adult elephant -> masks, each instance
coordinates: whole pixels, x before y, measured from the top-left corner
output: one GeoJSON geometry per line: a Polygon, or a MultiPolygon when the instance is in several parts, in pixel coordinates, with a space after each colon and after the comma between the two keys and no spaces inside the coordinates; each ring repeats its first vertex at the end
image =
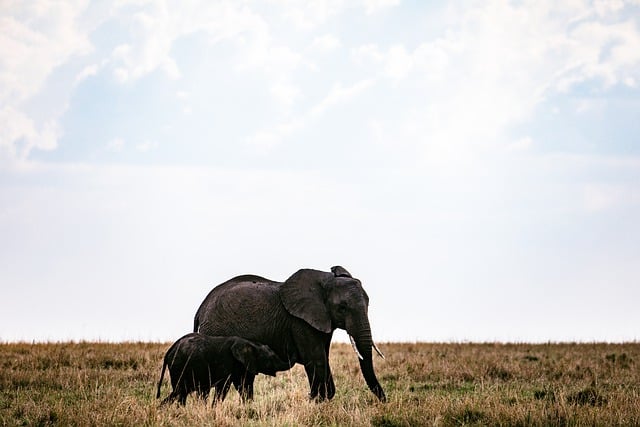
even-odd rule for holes
{"type": "MultiPolygon", "coordinates": [[[[337,328],[346,330],[358,355],[362,374],[370,390],[383,402],[387,398],[374,372],[372,358],[372,347],[382,355],[373,342],[368,317],[369,298],[358,279],[353,278],[345,268],[336,265],[328,272],[306,269],[299,270],[284,282],[277,282],[253,275],[238,276],[214,288],[203,301],[194,317],[194,331],[214,336],[238,336],[267,345],[291,367],[296,363],[304,365],[309,381],[311,398],[330,399],[335,395],[335,387],[329,364],[329,350],[333,331],[337,328]]],[[[244,393],[251,398],[253,385],[247,383],[244,393]]]]}

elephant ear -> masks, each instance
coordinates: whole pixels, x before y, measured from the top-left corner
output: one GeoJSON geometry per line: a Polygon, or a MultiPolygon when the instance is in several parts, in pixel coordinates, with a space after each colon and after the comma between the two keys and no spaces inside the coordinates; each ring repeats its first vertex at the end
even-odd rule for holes
{"type": "Polygon", "coordinates": [[[332,273],[337,277],[345,277],[352,278],[351,274],[343,267],[341,266],[333,266],[331,269],[332,273]]]}
{"type": "Polygon", "coordinates": [[[328,333],[332,332],[331,318],[325,302],[325,294],[323,280],[335,280],[332,274],[311,270],[300,270],[284,282],[280,288],[280,298],[286,310],[292,315],[303,320],[316,329],[322,332],[328,333]]]}
{"type": "Polygon", "coordinates": [[[256,351],[250,343],[242,342],[235,342],[231,347],[231,352],[235,359],[239,361],[246,369],[250,374],[257,375],[257,358],[256,351]]]}

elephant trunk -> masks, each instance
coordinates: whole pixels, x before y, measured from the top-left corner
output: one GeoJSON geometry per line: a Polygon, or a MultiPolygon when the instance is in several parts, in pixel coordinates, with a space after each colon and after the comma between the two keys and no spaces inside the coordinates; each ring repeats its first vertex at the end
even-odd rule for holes
{"type": "Polygon", "coordinates": [[[382,387],[378,381],[374,371],[373,365],[372,354],[373,342],[370,328],[367,321],[366,323],[354,333],[348,330],[349,335],[354,337],[356,353],[358,354],[361,371],[366,382],[369,388],[376,396],[382,402],[386,401],[386,397],[382,387]]]}

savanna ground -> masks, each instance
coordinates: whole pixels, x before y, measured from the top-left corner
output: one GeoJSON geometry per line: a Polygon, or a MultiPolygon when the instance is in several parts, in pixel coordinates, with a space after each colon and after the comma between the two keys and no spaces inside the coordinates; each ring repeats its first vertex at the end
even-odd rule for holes
{"type": "MultiPolygon", "coordinates": [[[[155,396],[163,355],[169,344],[135,343],[84,343],[0,344],[0,425],[213,425],[362,425],[385,426],[460,425],[640,425],[640,343],[616,344],[382,344],[387,360],[376,358],[376,370],[389,402],[379,403],[367,388],[360,373],[356,356],[348,344],[334,344],[330,355],[337,390],[335,398],[328,402],[309,402],[306,376],[300,365],[271,379],[260,375],[256,381],[255,401],[241,405],[237,392],[232,389],[224,402],[213,408],[189,396],[186,407],[173,406],[159,407],[155,396]]],[[[163,398],[170,392],[166,376],[162,391],[163,398]]]]}

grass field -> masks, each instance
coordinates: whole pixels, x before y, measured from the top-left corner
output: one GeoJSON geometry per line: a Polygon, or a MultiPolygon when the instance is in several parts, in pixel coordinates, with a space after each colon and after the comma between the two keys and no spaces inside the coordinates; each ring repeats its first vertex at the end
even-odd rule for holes
{"type": "MultiPolygon", "coordinates": [[[[256,382],[255,401],[241,405],[237,392],[232,389],[225,402],[213,408],[189,396],[186,407],[159,407],[155,395],[163,355],[169,344],[147,343],[88,343],[0,344],[0,425],[318,425],[414,426],[419,425],[640,425],[640,343],[618,344],[390,344],[379,345],[388,358],[375,360],[378,377],[387,394],[388,402],[380,404],[367,389],[350,346],[334,343],[331,354],[331,363],[337,389],[336,397],[328,402],[312,403],[307,399],[308,385],[301,365],[272,379],[260,375],[256,382]]],[[[165,378],[161,396],[169,394],[170,386],[165,378]]]]}

